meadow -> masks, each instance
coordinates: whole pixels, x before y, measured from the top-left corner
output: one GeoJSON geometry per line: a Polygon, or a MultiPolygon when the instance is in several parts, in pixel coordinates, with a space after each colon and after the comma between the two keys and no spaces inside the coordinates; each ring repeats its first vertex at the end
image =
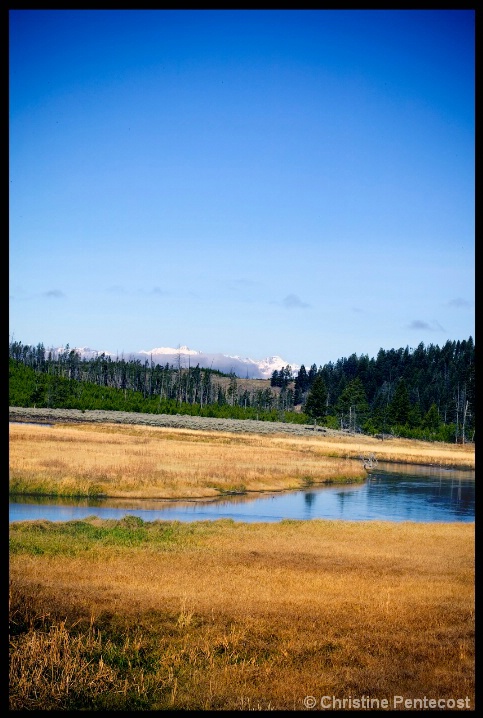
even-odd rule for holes
{"type": "MultiPolygon", "coordinates": [[[[10,524],[10,552],[10,710],[301,710],[323,700],[346,700],[345,709],[358,709],[353,699],[387,701],[388,708],[408,709],[401,699],[412,702],[425,698],[474,709],[474,523],[423,524],[404,522],[289,521],[247,524],[226,520],[186,523],[142,520],[133,516],[117,521],[91,517],[82,521],[57,522],[37,521],[10,524]]],[[[300,487],[301,481],[345,480],[362,476],[360,456],[372,450],[379,459],[474,467],[474,446],[439,445],[397,440],[378,442],[367,437],[299,437],[240,435],[130,426],[58,426],[51,428],[10,425],[10,463],[14,480],[32,481],[35,488],[63,490],[93,485],[138,496],[157,496],[171,486],[172,495],[211,495],[244,482],[244,489],[300,487]],[[210,485],[210,472],[219,465],[218,481],[228,474],[225,484],[210,485]],[[170,469],[171,483],[157,471],[170,469]]]]}
{"type": "Polygon", "coordinates": [[[285,521],[279,524],[240,524],[227,520],[191,523],[163,522],[144,523],[134,516],[118,521],[85,520],[60,524],[41,521],[13,524],[10,528],[10,709],[113,710],[127,709],[246,710],[303,710],[305,696],[342,698],[369,696],[383,701],[399,695],[411,700],[424,696],[446,701],[468,697],[474,709],[474,524],[426,524],[371,522],[285,521]]]}
{"type": "Polygon", "coordinates": [[[326,483],[363,481],[367,476],[362,459],[373,455],[378,460],[475,468],[474,444],[461,445],[425,442],[393,438],[382,441],[369,436],[344,434],[296,436],[280,434],[232,433],[228,431],[195,430],[133,425],[105,424],[57,424],[52,427],[10,423],[9,489],[12,494],[63,496],[104,496],[120,498],[212,498],[228,494],[264,491],[296,490],[306,486],[326,483]]]}

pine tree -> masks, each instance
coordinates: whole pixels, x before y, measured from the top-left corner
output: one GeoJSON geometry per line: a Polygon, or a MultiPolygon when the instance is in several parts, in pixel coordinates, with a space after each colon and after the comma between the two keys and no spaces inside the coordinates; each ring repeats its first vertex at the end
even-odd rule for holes
{"type": "Polygon", "coordinates": [[[425,415],[423,419],[423,428],[426,428],[432,431],[436,431],[439,429],[441,422],[439,414],[437,407],[435,403],[433,403],[425,415]]]}
{"type": "Polygon", "coordinates": [[[274,370],[272,373],[271,378],[271,387],[275,387],[279,386],[279,374],[278,370],[274,370]]]}
{"type": "Polygon", "coordinates": [[[295,380],[294,399],[294,404],[299,404],[303,403],[304,395],[308,388],[309,384],[308,376],[304,365],[302,364],[295,380]]]}
{"type": "Polygon", "coordinates": [[[408,424],[411,410],[411,405],[407,388],[406,383],[402,378],[396,388],[393,399],[390,405],[390,416],[393,424],[403,426],[408,424]]]}
{"type": "Polygon", "coordinates": [[[356,426],[360,426],[367,418],[369,414],[369,407],[364,386],[359,377],[349,382],[340,395],[337,405],[337,411],[342,425],[346,426],[350,429],[355,430],[356,426]]]}
{"type": "Polygon", "coordinates": [[[322,420],[325,418],[327,411],[327,389],[323,378],[321,374],[317,374],[313,381],[312,387],[309,393],[304,410],[309,417],[314,420],[314,424],[316,424],[318,420],[322,420]]]}

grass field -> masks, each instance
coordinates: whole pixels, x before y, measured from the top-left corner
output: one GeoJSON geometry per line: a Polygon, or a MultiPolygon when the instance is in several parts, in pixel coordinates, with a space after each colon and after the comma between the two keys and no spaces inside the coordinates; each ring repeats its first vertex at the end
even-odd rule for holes
{"type": "Polygon", "coordinates": [[[474,445],[441,444],[399,439],[380,440],[362,436],[304,436],[241,434],[226,432],[109,424],[95,425],[86,423],[77,425],[67,424],[49,428],[26,424],[10,424],[10,493],[62,496],[92,496],[101,495],[120,498],[202,498],[253,491],[291,490],[319,483],[363,481],[367,476],[361,458],[373,454],[378,460],[475,468],[474,445]]]}
{"type": "Polygon", "coordinates": [[[383,701],[399,695],[411,700],[425,696],[441,700],[468,698],[474,708],[474,524],[431,524],[319,521],[272,524],[240,524],[229,521],[187,523],[165,522],[145,523],[131,516],[121,521],[90,520],[64,523],[30,522],[10,525],[10,590],[11,594],[10,709],[229,709],[303,709],[304,696],[373,697],[383,701]]]}
{"type": "MultiPolygon", "coordinates": [[[[474,523],[424,524],[402,522],[284,521],[280,523],[237,523],[227,520],[188,523],[148,522],[135,517],[106,521],[94,518],[63,523],[41,521],[10,524],[10,613],[9,710],[303,710],[305,697],[341,702],[350,710],[358,707],[354,700],[378,701],[389,708],[410,709],[424,699],[440,701],[439,707],[475,709],[474,652],[474,523]]],[[[361,478],[361,455],[374,453],[379,460],[474,468],[474,446],[456,446],[394,440],[381,442],[370,438],[261,436],[127,426],[91,425],[44,427],[10,425],[10,484],[59,493],[99,486],[114,496],[159,496],[215,495],[243,484],[244,490],[300,487],[301,482],[361,478]]]]}

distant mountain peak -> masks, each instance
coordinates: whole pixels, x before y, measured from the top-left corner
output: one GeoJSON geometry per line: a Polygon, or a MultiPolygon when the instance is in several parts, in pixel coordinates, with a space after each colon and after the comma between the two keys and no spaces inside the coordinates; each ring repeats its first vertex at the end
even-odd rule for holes
{"type": "Polygon", "coordinates": [[[149,351],[141,350],[137,354],[156,355],[176,355],[180,354],[185,355],[194,355],[202,353],[195,350],[191,350],[188,346],[181,346],[177,348],[167,347],[163,347],[155,348],[149,351]]]}
{"type": "MultiPolygon", "coordinates": [[[[237,355],[233,356],[220,353],[208,353],[191,349],[187,345],[176,347],[160,347],[149,350],[142,350],[128,354],[122,353],[125,359],[143,360],[150,359],[156,364],[171,364],[175,366],[180,359],[184,367],[198,365],[202,368],[209,368],[229,374],[233,373],[240,378],[254,378],[267,379],[271,377],[274,371],[278,371],[290,364],[294,376],[301,367],[295,364],[291,364],[283,359],[278,355],[273,355],[260,360],[251,359],[247,357],[243,358],[237,355]]],[[[102,352],[86,347],[82,347],[75,350],[83,357],[89,358],[102,354],[113,357],[118,356],[109,351],[102,352]]]]}

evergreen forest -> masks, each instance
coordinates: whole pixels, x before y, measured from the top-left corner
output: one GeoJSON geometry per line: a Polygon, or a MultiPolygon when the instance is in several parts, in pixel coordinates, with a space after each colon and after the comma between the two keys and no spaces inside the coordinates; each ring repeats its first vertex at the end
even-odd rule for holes
{"type": "Polygon", "coordinates": [[[83,357],[68,345],[60,350],[47,350],[42,343],[32,347],[15,340],[9,343],[9,405],[20,407],[94,409],[169,414],[185,414],[226,418],[310,423],[335,429],[380,436],[390,435],[416,439],[462,443],[475,441],[475,348],[473,338],[461,341],[448,341],[442,346],[421,344],[416,348],[380,349],[376,358],[355,354],[318,367],[314,363],[308,369],[303,365],[294,377],[290,365],[273,373],[270,380],[247,380],[211,369],[183,366],[180,358],[176,366],[110,356],[103,353],[91,358],[83,357]]]}

